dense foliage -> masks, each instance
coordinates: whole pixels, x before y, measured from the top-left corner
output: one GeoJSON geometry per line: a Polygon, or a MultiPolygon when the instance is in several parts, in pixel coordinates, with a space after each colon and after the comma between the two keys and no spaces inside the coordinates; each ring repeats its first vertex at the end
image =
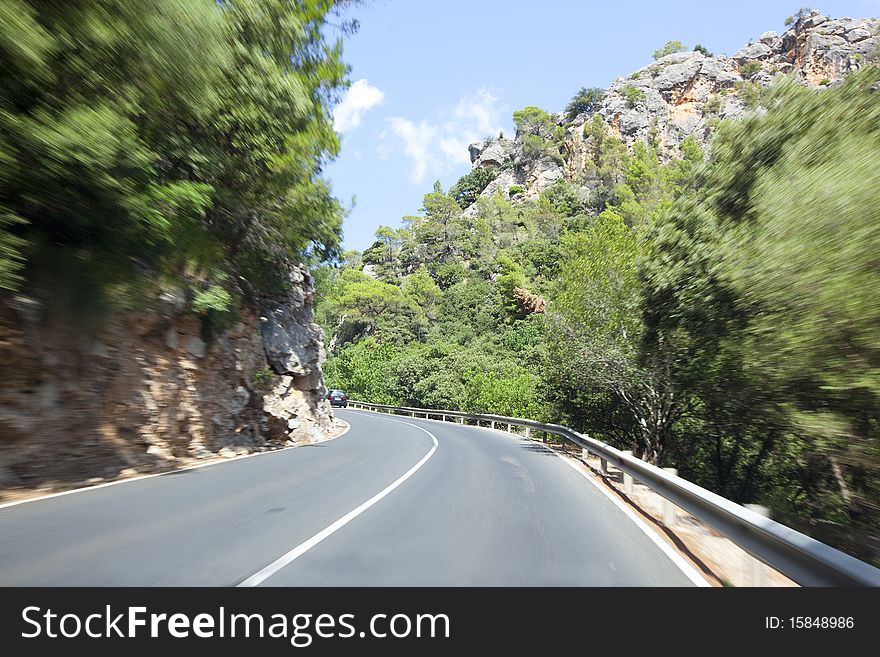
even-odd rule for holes
{"type": "MultiPolygon", "coordinates": [[[[350,253],[340,267],[320,269],[319,317],[330,339],[329,381],[356,397],[377,401],[527,416],[569,424],[661,465],[676,466],[682,475],[731,499],[768,505],[778,519],[871,561],[880,559],[880,379],[878,276],[880,115],[877,68],[869,67],[835,88],[816,91],[786,80],[756,97],[763,110],[718,126],[709,162],[695,139],[684,140],[678,157],[662,163],[654,144],[639,142],[628,148],[596,116],[582,127],[588,163],[580,172],[534,195],[479,195],[467,213],[436,184],[419,215],[407,217],[403,229],[381,228],[368,257],[350,253]]],[[[553,143],[552,117],[535,107],[516,113],[520,153],[540,142],[553,143]]]]}
{"type": "Polygon", "coordinates": [[[73,294],[79,313],[90,300],[140,303],[139,289],[171,284],[188,290],[197,312],[226,311],[240,287],[271,292],[282,280],[288,258],[322,258],[334,254],[339,239],[342,211],[321,177],[322,166],[339,149],[328,109],[346,74],[338,41],[328,40],[327,14],[337,11],[332,0],[232,0],[220,3],[209,0],[97,0],[85,3],[0,0],[2,69],[0,73],[0,289],[46,283],[60,298],[73,294]]]}

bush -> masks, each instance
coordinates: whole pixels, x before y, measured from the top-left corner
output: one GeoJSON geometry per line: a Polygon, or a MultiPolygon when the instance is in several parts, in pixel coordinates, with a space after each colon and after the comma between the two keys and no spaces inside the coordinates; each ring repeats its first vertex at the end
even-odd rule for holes
{"type": "Polygon", "coordinates": [[[509,197],[512,198],[516,197],[524,193],[524,188],[520,185],[512,185],[509,190],[509,197]]]}
{"type": "Polygon", "coordinates": [[[762,87],[757,83],[750,81],[740,81],[735,84],[735,87],[746,106],[751,109],[755,108],[760,103],[762,94],[762,87]]]}
{"type": "Polygon", "coordinates": [[[676,40],[672,40],[667,42],[664,46],[653,53],[653,58],[656,60],[673,53],[682,52],[688,48],[681,42],[676,40]]]}
{"type": "Polygon", "coordinates": [[[205,314],[211,311],[220,313],[229,311],[232,303],[232,297],[224,288],[214,285],[206,289],[196,293],[192,305],[194,311],[199,314],[205,314]]]}
{"type": "Polygon", "coordinates": [[[785,26],[789,27],[809,15],[813,10],[811,7],[801,7],[796,14],[789,16],[785,19],[785,26]]]}
{"type": "Polygon", "coordinates": [[[569,102],[565,109],[566,118],[570,121],[580,114],[593,114],[598,110],[604,98],[604,90],[599,88],[581,88],[569,102]]]}
{"type": "Polygon", "coordinates": [[[270,386],[274,377],[274,373],[272,369],[268,367],[266,367],[254,372],[252,379],[252,383],[254,388],[262,390],[268,389],[270,386]]]}
{"type": "Polygon", "coordinates": [[[692,51],[699,52],[706,57],[713,57],[713,53],[712,53],[706,48],[700,44],[697,44],[692,51]]]}
{"type": "Polygon", "coordinates": [[[715,114],[719,114],[723,107],[723,103],[720,95],[714,94],[709,97],[705,103],[703,108],[705,113],[715,114]]]}
{"type": "Polygon", "coordinates": [[[645,91],[633,85],[626,85],[621,89],[621,93],[624,97],[628,108],[632,108],[637,104],[646,100],[646,95],[645,91]]]}
{"type": "Polygon", "coordinates": [[[751,60],[740,66],[739,72],[744,79],[750,79],[759,73],[762,69],[761,63],[755,60],[751,60]]]}
{"type": "Polygon", "coordinates": [[[455,199],[461,208],[465,209],[474,203],[477,197],[497,175],[498,171],[495,167],[479,167],[461,177],[449,190],[448,195],[455,199]]]}

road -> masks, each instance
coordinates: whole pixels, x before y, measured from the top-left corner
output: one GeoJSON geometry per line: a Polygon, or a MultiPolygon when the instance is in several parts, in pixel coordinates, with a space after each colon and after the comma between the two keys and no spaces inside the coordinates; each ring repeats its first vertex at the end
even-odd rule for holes
{"type": "Polygon", "coordinates": [[[493,430],[350,410],[336,412],[352,425],[349,433],[330,441],[0,508],[0,585],[47,586],[628,586],[688,586],[693,584],[665,553],[591,482],[539,444],[493,430]]]}

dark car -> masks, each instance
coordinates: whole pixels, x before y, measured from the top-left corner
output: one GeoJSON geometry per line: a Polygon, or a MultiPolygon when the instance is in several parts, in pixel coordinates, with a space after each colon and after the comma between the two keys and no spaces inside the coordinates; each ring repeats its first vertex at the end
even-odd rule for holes
{"type": "Polygon", "coordinates": [[[345,393],[341,390],[330,390],[328,393],[327,398],[331,405],[332,406],[337,406],[345,408],[348,404],[348,399],[345,393]]]}

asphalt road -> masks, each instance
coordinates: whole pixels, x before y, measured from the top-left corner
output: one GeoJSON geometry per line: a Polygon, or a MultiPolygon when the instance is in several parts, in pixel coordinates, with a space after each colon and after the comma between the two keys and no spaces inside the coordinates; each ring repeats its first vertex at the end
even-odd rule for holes
{"type": "Polygon", "coordinates": [[[336,411],[353,426],[347,434],[335,440],[8,507],[0,509],[0,586],[233,586],[241,584],[287,586],[689,586],[692,582],[626,515],[574,469],[536,443],[491,430],[409,418],[395,418],[358,411],[336,411]]]}

